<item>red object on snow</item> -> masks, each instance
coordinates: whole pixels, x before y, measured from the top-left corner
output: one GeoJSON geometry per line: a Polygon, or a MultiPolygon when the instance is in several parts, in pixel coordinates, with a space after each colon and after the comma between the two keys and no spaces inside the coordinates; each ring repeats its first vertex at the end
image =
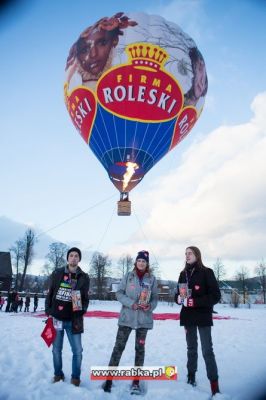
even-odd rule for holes
{"type": "MultiPolygon", "coordinates": [[[[84,317],[88,317],[105,318],[109,319],[110,318],[119,318],[120,313],[118,312],[94,310],[96,311],[89,311],[84,314],[84,317]]],[[[180,318],[180,314],[178,313],[153,313],[153,319],[156,320],[179,320],[180,318]]],[[[216,315],[212,317],[215,320],[222,320],[239,319],[231,316],[216,315]]],[[[42,313],[40,314],[33,315],[33,317],[45,317],[45,314],[42,313]]]]}
{"type": "Polygon", "coordinates": [[[56,337],[56,331],[53,325],[53,321],[52,317],[49,317],[42,333],[41,332],[41,336],[49,348],[51,344],[52,344],[56,337]]]}

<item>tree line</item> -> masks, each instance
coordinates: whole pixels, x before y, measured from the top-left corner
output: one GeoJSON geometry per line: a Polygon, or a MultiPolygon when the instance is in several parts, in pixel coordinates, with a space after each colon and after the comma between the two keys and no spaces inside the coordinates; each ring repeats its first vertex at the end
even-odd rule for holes
{"type": "MultiPolygon", "coordinates": [[[[30,289],[29,285],[36,285],[36,277],[31,279],[27,279],[27,273],[28,267],[32,264],[35,254],[35,245],[38,239],[33,229],[29,228],[25,232],[23,237],[18,239],[9,249],[11,254],[13,267],[15,271],[15,275],[14,288],[20,292],[26,289],[30,289]]],[[[99,297],[102,292],[106,277],[110,276],[114,277],[114,273],[120,278],[133,268],[134,260],[130,254],[122,254],[116,265],[115,271],[112,267],[112,261],[108,255],[96,251],[92,253],[90,262],[89,275],[96,280],[97,294],[99,297]]],[[[59,242],[54,242],[49,245],[49,251],[45,257],[45,261],[42,272],[47,277],[56,269],[66,265],[66,255],[69,248],[66,244],[59,242]]],[[[243,265],[236,271],[234,280],[240,282],[244,303],[248,297],[247,282],[249,275],[248,269],[243,265]]],[[[264,305],[266,298],[266,263],[262,259],[254,269],[254,272],[259,281],[263,295],[264,305]]],[[[220,258],[217,258],[212,267],[217,280],[220,286],[225,279],[226,275],[226,269],[220,258]]],[[[157,262],[151,265],[151,269],[155,276],[161,279],[159,265],[157,262]]]]}
{"type": "MultiPolygon", "coordinates": [[[[45,284],[40,282],[36,283],[36,277],[27,276],[28,267],[32,264],[35,254],[35,246],[38,240],[36,235],[33,229],[29,228],[25,232],[23,237],[19,239],[9,248],[11,255],[15,278],[14,285],[14,289],[20,291],[20,292],[26,289],[32,289],[37,286],[45,286],[45,284]]],[[[90,277],[95,278],[97,287],[97,292],[99,296],[102,292],[106,277],[110,276],[114,276],[114,271],[111,267],[112,261],[108,255],[95,251],[91,256],[89,272],[90,277]]],[[[61,242],[54,242],[49,245],[49,250],[45,257],[45,262],[41,273],[47,277],[55,270],[66,265],[66,256],[69,246],[61,242]]],[[[123,253],[116,264],[115,272],[118,277],[122,277],[129,271],[133,269],[134,261],[133,257],[129,254],[124,254],[123,253]]],[[[157,278],[160,278],[159,263],[153,263],[150,268],[157,278]]]]}

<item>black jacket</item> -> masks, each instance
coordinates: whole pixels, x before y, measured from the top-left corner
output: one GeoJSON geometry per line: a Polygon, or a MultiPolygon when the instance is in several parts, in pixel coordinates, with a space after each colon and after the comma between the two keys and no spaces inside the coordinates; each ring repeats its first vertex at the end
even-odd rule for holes
{"type": "MultiPolygon", "coordinates": [[[[72,312],[72,329],[73,333],[81,333],[84,331],[83,326],[83,315],[87,310],[89,302],[88,292],[89,290],[89,276],[78,267],[77,272],[77,281],[76,290],[80,290],[82,303],[82,311],[72,312]]],[[[56,317],[55,303],[57,291],[58,291],[60,284],[66,271],[66,266],[61,268],[57,269],[51,274],[50,278],[48,291],[45,302],[45,310],[46,314],[56,317]]]]}
{"type": "MultiPolygon", "coordinates": [[[[205,267],[196,266],[189,280],[188,286],[192,291],[192,297],[194,301],[194,307],[188,307],[182,306],[180,317],[180,326],[213,326],[212,313],[213,305],[219,302],[221,295],[219,287],[212,269],[205,267]]],[[[181,271],[179,278],[178,283],[187,283],[186,275],[185,271],[181,271]]],[[[177,289],[177,297],[179,293],[177,289]]]]}

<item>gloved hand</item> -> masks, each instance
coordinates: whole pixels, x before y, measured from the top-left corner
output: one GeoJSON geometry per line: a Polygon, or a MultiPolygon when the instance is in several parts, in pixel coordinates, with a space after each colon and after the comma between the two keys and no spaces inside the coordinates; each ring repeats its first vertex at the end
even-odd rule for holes
{"type": "Polygon", "coordinates": [[[150,310],[151,307],[150,304],[142,305],[141,304],[137,307],[140,309],[144,311],[146,311],[150,310]]]}
{"type": "Polygon", "coordinates": [[[190,296],[187,300],[187,307],[194,307],[194,299],[191,297],[190,296]]]}

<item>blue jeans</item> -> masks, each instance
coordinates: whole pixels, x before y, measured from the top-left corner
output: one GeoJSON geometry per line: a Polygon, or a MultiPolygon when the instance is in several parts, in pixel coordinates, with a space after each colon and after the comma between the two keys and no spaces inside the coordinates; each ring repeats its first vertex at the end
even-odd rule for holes
{"type": "Polygon", "coordinates": [[[63,376],[62,365],[62,352],[64,335],[64,331],[66,331],[73,355],[72,360],[72,378],[76,379],[80,379],[82,356],[81,334],[72,334],[72,321],[63,321],[63,330],[57,330],[56,337],[53,343],[53,351],[54,374],[57,376],[63,376]]]}

